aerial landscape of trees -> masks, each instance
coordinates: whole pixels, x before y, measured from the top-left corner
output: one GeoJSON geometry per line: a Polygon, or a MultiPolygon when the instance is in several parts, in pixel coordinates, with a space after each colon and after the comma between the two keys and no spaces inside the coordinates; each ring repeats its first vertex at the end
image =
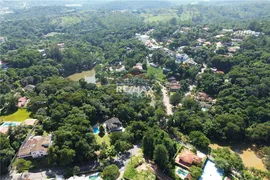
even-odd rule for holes
{"type": "MultiPolygon", "coordinates": [[[[228,145],[235,144],[255,144],[258,148],[258,153],[263,159],[265,166],[269,171],[270,113],[270,37],[269,4],[263,3],[256,5],[250,4],[240,5],[236,8],[230,5],[226,6],[198,5],[183,5],[164,9],[177,15],[161,21],[145,21],[150,17],[160,17],[163,9],[131,10],[121,11],[123,4],[113,3],[112,7],[106,6],[102,9],[74,9],[62,6],[34,7],[27,9],[19,9],[12,14],[5,15],[0,21],[0,35],[6,39],[0,46],[0,60],[8,66],[0,69],[0,119],[17,111],[18,97],[24,96],[32,99],[26,108],[31,117],[39,120],[34,130],[35,135],[52,134],[53,139],[46,158],[47,165],[65,168],[72,173],[66,173],[66,177],[79,174],[80,169],[77,165],[98,160],[102,172],[101,177],[108,180],[116,179],[120,176],[119,167],[113,163],[113,158],[123,155],[137,144],[142,150],[143,156],[167,175],[174,179],[174,160],[176,153],[183,148],[181,143],[187,142],[213,157],[217,167],[221,169],[228,175],[232,170],[236,170],[248,177],[247,170],[240,156],[226,148],[210,149],[209,145],[216,142],[228,145]],[[257,36],[248,36],[239,44],[239,50],[229,57],[227,45],[218,49],[215,37],[225,28],[237,30],[247,29],[262,32],[257,36]],[[117,85],[127,79],[147,81],[153,89],[152,93],[139,96],[117,91],[117,85]],[[166,47],[167,51],[148,48],[136,38],[136,33],[142,33],[153,30],[148,36],[166,47]],[[181,89],[166,94],[173,109],[173,113],[168,115],[164,103],[164,87],[170,85],[170,77],[179,82],[181,89]],[[68,76],[89,70],[94,70],[97,83],[90,83],[83,79],[72,81],[68,76]],[[118,118],[125,131],[108,133],[103,123],[113,117],[118,118]],[[202,105],[195,97],[198,92],[203,92],[216,101],[206,111],[202,111],[202,105]],[[195,63],[191,65],[175,62],[176,56],[169,53],[175,51],[187,54],[195,63]],[[203,38],[214,44],[207,46],[197,46],[197,38],[203,38]],[[35,85],[34,91],[25,91],[26,85],[35,85]],[[99,132],[95,135],[93,128],[97,123],[99,132]],[[188,32],[181,33],[182,28],[188,28],[188,32]],[[135,68],[138,63],[142,64],[142,69],[135,68]],[[107,139],[107,142],[100,143],[99,139],[107,139]],[[149,64],[160,66],[157,68],[151,67],[149,64]],[[202,30],[206,26],[210,30],[202,30]],[[189,86],[194,86],[192,92],[189,86]]],[[[9,127],[7,134],[0,134],[0,148],[1,174],[7,173],[11,161],[32,128],[28,126],[9,127]]],[[[12,164],[20,173],[36,167],[32,161],[17,159],[12,164]]],[[[197,179],[202,175],[202,168],[198,165],[190,167],[190,177],[197,179]]],[[[225,44],[232,43],[230,36],[226,33],[219,41],[225,44]]],[[[147,2],[146,7],[155,6],[147,2]]]]}

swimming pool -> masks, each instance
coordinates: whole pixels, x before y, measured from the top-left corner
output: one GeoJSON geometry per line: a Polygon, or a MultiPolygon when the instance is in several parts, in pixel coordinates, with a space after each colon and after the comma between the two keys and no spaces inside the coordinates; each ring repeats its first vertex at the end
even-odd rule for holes
{"type": "Polygon", "coordinates": [[[189,172],[186,170],[179,167],[177,167],[175,171],[175,172],[181,179],[185,179],[189,172]]]}
{"type": "Polygon", "coordinates": [[[93,128],[94,135],[95,134],[99,134],[99,128],[97,126],[93,128]]]}
{"type": "Polygon", "coordinates": [[[17,123],[13,122],[6,122],[2,124],[2,127],[15,126],[17,126],[17,123]]]}
{"type": "Polygon", "coordinates": [[[89,176],[89,180],[99,180],[100,178],[100,173],[96,173],[94,174],[93,174],[89,176]]]}
{"type": "Polygon", "coordinates": [[[203,171],[202,175],[199,180],[222,180],[223,175],[223,171],[220,169],[216,167],[214,162],[208,159],[207,158],[205,165],[203,169],[203,171]]]}
{"type": "Polygon", "coordinates": [[[204,107],[200,109],[203,111],[206,111],[208,109],[204,107]]]}

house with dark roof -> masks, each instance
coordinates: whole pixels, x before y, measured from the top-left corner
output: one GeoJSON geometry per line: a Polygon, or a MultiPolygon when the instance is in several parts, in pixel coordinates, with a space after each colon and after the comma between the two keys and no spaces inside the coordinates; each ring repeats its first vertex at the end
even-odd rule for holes
{"type": "Polygon", "coordinates": [[[109,119],[104,122],[107,133],[113,132],[116,131],[122,131],[123,127],[122,124],[118,118],[112,117],[114,118],[109,119]]]}
{"type": "Polygon", "coordinates": [[[176,81],[176,78],[174,76],[170,76],[172,77],[168,78],[168,81],[173,82],[171,81],[176,81]]]}

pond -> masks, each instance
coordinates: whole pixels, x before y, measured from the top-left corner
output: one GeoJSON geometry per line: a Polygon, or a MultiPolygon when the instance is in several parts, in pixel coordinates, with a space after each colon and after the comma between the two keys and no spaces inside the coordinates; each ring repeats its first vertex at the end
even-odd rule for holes
{"type": "Polygon", "coordinates": [[[85,71],[79,72],[81,73],[76,73],[67,77],[68,78],[74,81],[78,81],[82,78],[84,78],[86,82],[91,83],[96,83],[95,72],[95,70],[93,69],[91,70],[85,71]]]}
{"type": "Polygon", "coordinates": [[[240,156],[243,162],[246,167],[253,167],[257,169],[264,170],[266,170],[262,161],[262,159],[261,159],[256,155],[256,151],[255,151],[253,146],[252,145],[242,144],[238,144],[230,146],[223,146],[216,144],[210,144],[210,147],[213,149],[228,147],[231,150],[236,153],[240,156]]]}

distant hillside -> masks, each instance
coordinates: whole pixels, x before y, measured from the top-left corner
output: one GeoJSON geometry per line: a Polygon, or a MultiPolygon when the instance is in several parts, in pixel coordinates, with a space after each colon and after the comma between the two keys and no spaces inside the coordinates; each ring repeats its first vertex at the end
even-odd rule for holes
{"type": "Polygon", "coordinates": [[[133,1],[127,0],[116,0],[118,1],[113,1],[106,3],[103,4],[99,6],[99,9],[116,10],[122,10],[126,9],[129,10],[148,9],[169,7],[173,4],[171,2],[163,0],[150,0],[146,1],[140,0],[131,0],[133,1]]]}

